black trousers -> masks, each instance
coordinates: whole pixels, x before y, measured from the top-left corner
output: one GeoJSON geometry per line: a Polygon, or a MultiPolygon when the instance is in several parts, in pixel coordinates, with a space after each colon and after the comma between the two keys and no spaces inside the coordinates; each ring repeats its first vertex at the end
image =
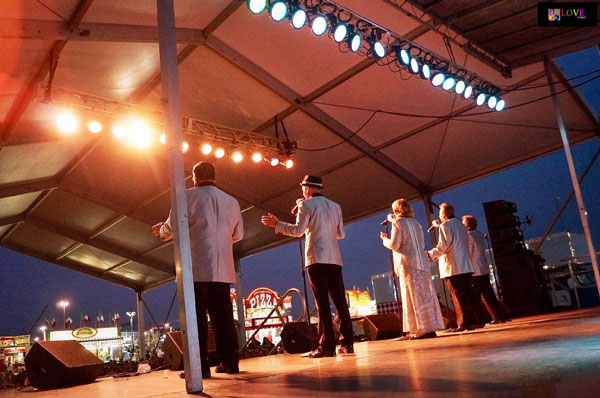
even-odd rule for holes
{"type": "Polygon", "coordinates": [[[353,330],[346,297],[342,273],[342,266],[333,264],[323,264],[317,263],[310,265],[307,269],[310,283],[315,299],[318,312],[319,323],[318,328],[320,337],[319,342],[322,349],[328,351],[334,351],[336,346],[333,324],[329,302],[329,298],[331,298],[340,320],[340,344],[347,346],[353,346],[353,330]]]}
{"type": "Polygon", "coordinates": [[[471,273],[466,273],[447,277],[445,279],[450,291],[454,305],[456,314],[458,327],[462,327],[467,328],[471,326],[476,326],[480,324],[477,313],[475,304],[473,298],[473,293],[471,285],[471,273]]]}
{"type": "Polygon", "coordinates": [[[489,279],[489,275],[472,276],[472,288],[477,304],[482,299],[485,307],[494,321],[501,322],[504,318],[498,301],[491,287],[489,279]]]}
{"type": "Polygon", "coordinates": [[[214,334],[217,355],[222,364],[236,367],[239,361],[238,342],[234,324],[233,309],[230,298],[230,284],[221,282],[194,282],[196,310],[201,356],[201,365],[204,372],[209,366],[207,345],[208,333],[208,329],[207,310],[210,317],[212,327],[214,334]]]}

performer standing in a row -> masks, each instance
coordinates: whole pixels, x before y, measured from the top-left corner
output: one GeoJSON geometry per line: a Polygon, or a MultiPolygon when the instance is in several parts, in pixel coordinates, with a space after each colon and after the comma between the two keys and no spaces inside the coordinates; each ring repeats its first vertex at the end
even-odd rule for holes
{"type": "Polygon", "coordinates": [[[433,225],[439,228],[439,239],[437,245],[427,253],[433,261],[439,259],[439,267],[440,277],[445,279],[450,291],[454,305],[457,319],[457,327],[450,331],[457,332],[475,329],[479,324],[478,318],[471,288],[471,276],[474,272],[469,253],[469,238],[466,230],[462,223],[454,216],[454,207],[447,203],[441,203],[439,210],[439,220],[434,220],[433,225]]]}
{"type": "Polygon", "coordinates": [[[492,318],[491,324],[496,324],[505,322],[505,318],[502,313],[499,303],[491,287],[489,277],[490,271],[488,262],[485,253],[484,234],[477,229],[477,221],[472,215],[466,215],[462,217],[462,222],[469,234],[469,247],[470,257],[475,271],[472,277],[473,298],[478,302],[481,298],[488,312],[492,318]]]}
{"type": "Polygon", "coordinates": [[[420,223],[414,219],[414,213],[412,207],[406,199],[398,199],[392,205],[394,215],[388,215],[388,222],[392,222],[391,238],[381,231],[380,237],[384,246],[393,251],[394,269],[400,280],[403,321],[403,331],[409,331],[409,335],[400,339],[422,339],[436,337],[435,331],[444,328],[443,320],[436,294],[431,281],[430,267],[432,264],[424,250],[424,235],[420,223]]]}
{"type": "Polygon", "coordinates": [[[329,300],[330,296],[340,319],[341,346],[338,352],[342,354],[354,352],[353,345],[353,331],[345,291],[342,274],[342,259],[337,240],[345,237],[343,226],[342,212],[339,205],[323,196],[321,192],[323,185],[321,178],[306,174],[301,184],[304,199],[297,202],[296,224],[291,224],[279,221],[277,217],[270,213],[266,216],[262,216],[261,220],[264,225],[275,228],[275,232],[294,237],[306,235],[305,262],[310,284],[315,298],[319,320],[319,347],[309,354],[309,358],[331,357],[336,355],[336,344],[329,300]]]}

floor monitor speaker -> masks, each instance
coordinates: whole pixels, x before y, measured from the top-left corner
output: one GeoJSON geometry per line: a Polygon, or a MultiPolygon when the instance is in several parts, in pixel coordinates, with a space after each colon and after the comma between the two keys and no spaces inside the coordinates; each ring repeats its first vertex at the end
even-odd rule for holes
{"type": "Polygon", "coordinates": [[[310,351],[318,346],[318,333],[317,328],[313,325],[311,325],[311,329],[312,346],[310,343],[308,329],[308,322],[289,322],[285,324],[281,333],[281,337],[285,351],[289,353],[301,353],[310,351]]]}
{"type": "Polygon", "coordinates": [[[50,389],[90,383],[103,373],[104,363],[97,357],[76,341],[72,340],[65,341],[44,341],[36,342],[25,357],[25,364],[30,384],[35,388],[50,389]]]}
{"type": "Polygon", "coordinates": [[[363,326],[365,333],[371,341],[378,340],[382,340],[401,336],[403,332],[402,321],[398,315],[393,313],[370,315],[365,317],[364,320],[363,326]]]}

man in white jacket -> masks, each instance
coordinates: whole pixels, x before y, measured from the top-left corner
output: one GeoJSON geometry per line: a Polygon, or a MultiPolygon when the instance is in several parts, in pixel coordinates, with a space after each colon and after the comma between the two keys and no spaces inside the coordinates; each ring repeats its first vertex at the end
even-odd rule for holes
{"type": "Polygon", "coordinates": [[[299,200],[297,205],[296,224],[291,224],[279,221],[275,215],[269,214],[261,218],[262,223],[267,226],[276,228],[274,232],[289,236],[298,237],[306,234],[305,263],[310,283],[315,298],[318,311],[320,344],[318,348],[309,354],[309,358],[331,357],[336,355],[336,344],[329,302],[330,297],[337,311],[340,321],[341,346],[337,352],[344,354],[353,353],[353,330],[346,298],[342,272],[342,259],[337,240],[344,238],[342,212],[339,204],[328,199],[320,193],[323,186],[321,178],[310,175],[306,175],[301,183],[304,200],[299,200]]]}
{"type": "MultiPolygon", "coordinates": [[[[215,168],[210,162],[198,162],[193,169],[194,188],[186,190],[187,199],[195,296],[203,378],[210,378],[207,345],[208,331],[207,310],[210,317],[215,340],[217,354],[221,361],[220,365],[214,370],[218,373],[239,373],[238,342],[234,324],[232,304],[230,298],[230,284],[236,280],[233,255],[233,243],[243,239],[243,221],[238,201],[215,186],[215,168]]],[[[170,214],[166,221],[153,225],[153,233],[164,241],[172,238],[170,214]]]]}
{"type": "Polygon", "coordinates": [[[471,276],[474,271],[470,258],[468,234],[464,226],[454,215],[454,207],[447,203],[441,203],[439,213],[440,220],[434,220],[434,226],[439,227],[439,238],[437,246],[427,252],[432,260],[439,260],[440,277],[446,280],[451,294],[455,309],[458,327],[451,330],[457,332],[473,329],[480,324],[473,301],[471,286],[471,276]]]}

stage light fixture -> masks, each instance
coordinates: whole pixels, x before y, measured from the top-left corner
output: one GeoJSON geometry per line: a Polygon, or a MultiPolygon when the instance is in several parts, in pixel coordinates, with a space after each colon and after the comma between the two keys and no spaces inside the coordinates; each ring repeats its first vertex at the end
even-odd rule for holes
{"type": "Polygon", "coordinates": [[[444,73],[440,72],[438,72],[434,74],[432,79],[431,80],[431,84],[435,87],[439,87],[444,82],[446,78],[444,73]]]}
{"type": "Polygon", "coordinates": [[[385,57],[386,53],[386,50],[384,44],[378,40],[375,39],[371,41],[371,51],[376,57],[381,58],[385,57]]]}
{"type": "Polygon", "coordinates": [[[496,106],[498,101],[497,97],[496,97],[492,95],[488,99],[487,104],[490,109],[495,109],[496,106]]]}
{"type": "Polygon", "coordinates": [[[279,22],[283,20],[287,17],[288,13],[288,6],[286,1],[282,0],[276,0],[270,4],[269,9],[271,17],[274,21],[279,22]]]}
{"type": "Polygon", "coordinates": [[[448,76],[444,81],[442,85],[442,88],[447,91],[451,90],[455,86],[456,82],[456,79],[452,76],[448,76]]]}
{"type": "Polygon", "coordinates": [[[261,153],[259,152],[255,152],[252,154],[252,158],[253,162],[257,163],[263,160],[263,157],[261,153]]]}
{"type": "Polygon", "coordinates": [[[504,110],[506,104],[504,100],[500,99],[497,103],[495,109],[495,110],[499,112],[503,110],[504,110]]]}
{"type": "Polygon", "coordinates": [[[279,158],[275,157],[273,157],[270,161],[270,165],[274,167],[278,165],[280,162],[279,158]]]}
{"type": "Polygon", "coordinates": [[[473,87],[471,85],[467,85],[465,89],[463,95],[463,96],[465,99],[469,99],[472,96],[473,92],[473,87]]]}
{"type": "Polygon", "coordinates": [[[423,63],[422,67],[421,68],[420,76],[424,79],[425,79],[429,80],[431,77],[431,70],[430,66],[426,63],[423,63]]]}
{"type": "Polygon", "coordinates": [[[166,144],[166,135],[167,134],[163,133],[159,136],[159,140],[162,145],[166,144]]]}
{"type": "Polygon", "coordinates": [[[224,157],[225,154],[225,150],[221,148],[218,148],[215,152],[215,157],[219,159],[224,157]]]}
{"type": "Polygon", "coordinates": [[[476,105],[479,106],[480,106],[485,103],[486,99],[486,94],[484,93],[479,93],[476,98],[476,105]]]}
{"type": "Polygon", "coordinates": [[[59,130],[63,133],[67,134],[71,134],[75,132],[78,128],[79,124],[77,117],[73,113],[69,111],[63,111],[57,118],[57,126],[59,130]]]}
{"type": "Polygon", "coordinates": [[[456,94],[461,95],[462,95],[465,90],[466,86],[465,82],[462,80],[458,80],[455,86],[455,90],[456,94]]]}
{"type": "Polygon", "coordinates": [[[287,159],[285,163],[285,167],[288,169],[292,168],[294,165],[294,163],[292,159],[287,159]]]}
{"type": "Polygon", "coordinates": [[[317,15],[313,20],[311,24],[311,29],[313,33],[317,36],[321,36],[327,31],[328,25],[327,19],[322,15],[317,15]]]}
{"type": "Polygon", "coordinates": [[[243,160],[243,156],[241,152],[238,151],[234,151],[232,155],[232,160],[236,163],[238,163],[242,161],[243,160]]]}
{"type": "Polygon", "coordinates": [[[103,127],[101,123],[95,120],[93,120],[88,123],[88,130],[92,133],[96,134],[102,131],[102,127],[103,127]]]}
{"type": "Polygon", "coordinates": [[[411,73],[415,74],[419,73],[420,67],[419,63],[417,59],[413,57],[410,61],[410,67],[409,69],[411,73]]]}
{"type": "Polygon", "coordinates": [[[339,43],[343,42],[346,38],[349,30],[347,25],[346,24],[342,22],[338,22],[335,26],[334,24],[333,33],[333,37],[336,42],[339,43]]]}
{"type": "Polygon", "coordinates": [[[206,143],[204,144],[203,144],[201,148],[201,152],[205,155],[209,155],[212,151],[212,146],[210,144],[206,143]]]}
{"type": "Polygon", "coordinates": [[[127,141],[133,146],[140,148],[145,148],[149,146],[151,142],[152,138],[152,131],[150,127],[145,123],[141,121],[133,121],[130,126],[126,135],[127,141]]]}
{"type": "Polygon", "coordinates": [[[182,144],[182,152],[185,153],[189,150],[189,144],[185,141],[183,141],[182,144]]]}
{"type": "Polygon", "coordinates": [[[112,130],[113,134],[116,138],[120,139],[124,138],[127,134],[127,131],[125,127],[121,124],[117,124],[113,126],[112,130]]]}
{"type": "Polygon", "coordinates": [[[401,49],[401,50],[397,52],[397,57],[400,63],[407,66],[410,64],[411,58],[409,52],[409,50],[405,49],[401,49]]]}
{"type": "Polygon", "coordinates": [[[246,1],[248,9],[254,14],[259,14],[263,12],[267,7],[267,0],[248,0],[246,1]]]}
{"type": "Polygon", "coordinates": [[[302,28],[305,24],[308,18],[306,12],[302,9],[298,7],[292,12],[291,17],[292,26],[296,29],[298,29],[302,28]]]}
{"type": "Polygon", "coordinates": [[[348,41],[349,47],[352,52],[356,52],[360,50],[362,43],[362,39],[361,35],[357,32],[354,32],[349,34],[348,41]]]}

